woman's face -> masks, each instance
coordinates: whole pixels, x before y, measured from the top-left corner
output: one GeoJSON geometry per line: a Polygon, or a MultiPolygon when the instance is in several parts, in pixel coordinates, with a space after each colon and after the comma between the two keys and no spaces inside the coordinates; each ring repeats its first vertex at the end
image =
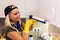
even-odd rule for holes
{"type": "Polygon", "coordinates": [[[16,9],[14,9],[9,13],[9,17],[12,22],[16,22],[20,20],[20,16],[19,11],[16,7],[16,9]]]}

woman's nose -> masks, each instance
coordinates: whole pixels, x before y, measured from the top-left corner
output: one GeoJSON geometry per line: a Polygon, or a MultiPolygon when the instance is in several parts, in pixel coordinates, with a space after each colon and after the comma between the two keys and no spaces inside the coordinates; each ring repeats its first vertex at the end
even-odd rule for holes
{"type": "Polygon", "coordinates": [[[18,17],[20,17],[20,14],[18,14],[18,17]]]}

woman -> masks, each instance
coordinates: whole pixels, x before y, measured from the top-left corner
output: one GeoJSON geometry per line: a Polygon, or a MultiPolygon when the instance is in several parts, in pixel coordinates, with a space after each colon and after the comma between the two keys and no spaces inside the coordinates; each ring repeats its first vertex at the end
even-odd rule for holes
{"type": "Polygon", "coordinates": [[[11,6],[7,6],[4,11],[5,13],[5,17],[6,15],[5,20],[5,26],[6,26],[4,30],[4,32],[6,36],[6,40],[28,40],[28,35],[30,26],[35,22],[32,20],[27,21],[23,30],[23,27],[21,25],[21,21],[20,17],[19,13],[20,15],[18,8],[14,5],[9,5],[11,6]]]}
{"type": "MultiPolygon", "coordinates": [[[[6,29],[4,30],[6,35],[6,40],[24,40],[24,36],[22,37],[20,32],[24,31],[23,30],[23,27],[22,29],[21,24],[19,12],[17,7],[13,5],[9,5],[11,6],[7,6],[4,11],[5,11],[5,14],[6,18],[5,19],[5,23],[6,29]],[[19,31],[19,32],[18,33],[18,31],[19,31]]],[[[25,37],[27,37],[26,35],[25,37]]]]}

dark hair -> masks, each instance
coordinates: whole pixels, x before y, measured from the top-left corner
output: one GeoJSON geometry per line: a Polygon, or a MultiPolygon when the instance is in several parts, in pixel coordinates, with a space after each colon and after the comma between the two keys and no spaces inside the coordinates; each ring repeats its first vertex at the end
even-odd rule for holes
{"type": "Polygon", "coordinates": [[[12,11],[12,10],[17,8],[17,9],[19,8],[14,5],[9,5],[11,6],[7,6],[4,11],[6,17],[7,15],[8,14],[12,11]]]}

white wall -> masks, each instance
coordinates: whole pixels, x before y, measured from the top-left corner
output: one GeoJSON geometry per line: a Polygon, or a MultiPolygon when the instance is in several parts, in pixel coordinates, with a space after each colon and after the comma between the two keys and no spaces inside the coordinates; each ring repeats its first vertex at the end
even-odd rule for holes
{"type": "Polygon", "coordinates": [[[26,0],[26,9],[27,15],[31,15],[31,14],[35,16],[38,16],[39,14],[39,10],[38,6],[39,0],[26,0]]]}
{"type": "Polygon", "coordinates": [[[39,8],[40,6],[39,12],[39,14],[40,12],[39,17],[46,18],[47,18],[47,19],[49,22],[50,23],[57,26],[58,27],[60,27],[60,17],[59,19],[60,15],[60,0],[40,0],[40,2],[39,6],[40,4],[39,8]]]}
{"type": "MultiPolygon", "coordinates": [[[[21,12],[21,15],[23,15],[23,17],[26,17],[23,14],[25,14],[25,0],[24,1],[23,0],[0,0],[0,17],[5,17],[5,15],[4,15],[4,8],[9,5],[16,5],[19,8],[19,11],[21,12]]],[[[22,16],[21,16],[22,17],[22,16]]]]}
{"type": "Polygon", "coordinates": [[[4,8],[8,5],[12,5],[12,4],[17,6],[18,7],[20,12],[21,12],[20,15],[21,13],[21,17],[26,18],[24,17],[28,17],[26,16],[31,14],[37,16],[38,11],[37,7],[38,9],[37,4],[37,0],[0,0],[0,17],[5,17],[4,12],[4,8]]]}
{"type": "Polygon", "coordinates": [[[44,18],[48,18],[46,19],[51,23],[53,23],[55,19],[55,0],[40,0],[40,7],[39,5],[40,9],[39,14],[40,12],[39,16],[44,18]]]}
{"type": "Polygon", "coordinates": [[[46,17],[48,13],[48,1],[46,0],[40,0],[39,7],[39,17],[46,17]]]}
{"type": "Polygon", "coordinates": [[[60,27],[60,0],[40,0],[40,2],[39,6],[40,4],[39,8],[40,6],[39,12],[39,14],[40,12],[39,17],[46,18],[48,19],[49,23],[50,23],[57,26],[58,27],[60,27]]]}
{"type": "Polygon", "coordinates": [[[55,26],[56,24],[59,28],[60,26],[60,0],[55,0],[55,4],[57,4],[55,6],[56,10],[55,21],[55,26]]]}

